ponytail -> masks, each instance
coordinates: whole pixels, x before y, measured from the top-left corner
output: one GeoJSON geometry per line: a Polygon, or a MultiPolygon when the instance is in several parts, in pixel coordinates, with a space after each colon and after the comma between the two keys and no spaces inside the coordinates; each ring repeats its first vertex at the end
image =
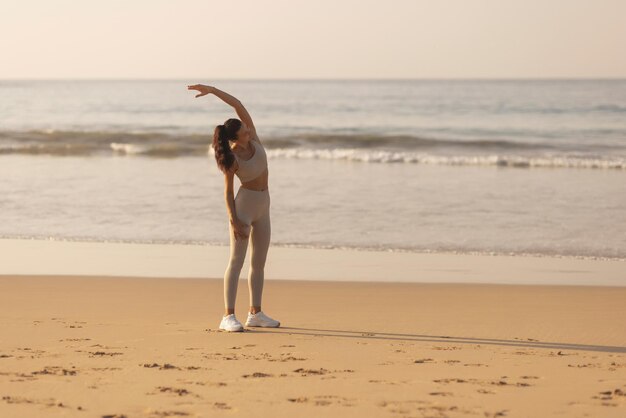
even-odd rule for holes
{"type": "Polygon", "coordinates": [[[230,118],[222,125],[216,126],[214,133],[213,144],[212,144],[215,154],[216,161],[220,170],[225,173],[231,169],[235,160],[234,154],[229,144],[229,140],[235,141],[237,138],[237,132],[242,124],[240,120],[234,118],[230,118]]]}

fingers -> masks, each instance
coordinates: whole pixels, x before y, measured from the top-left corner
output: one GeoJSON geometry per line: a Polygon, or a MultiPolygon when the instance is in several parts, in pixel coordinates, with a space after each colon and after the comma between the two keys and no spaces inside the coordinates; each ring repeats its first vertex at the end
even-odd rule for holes
{"type": "Polygon", "coordinates": [[[234,233],[235,239],[240,239],[244,240],[248,238],[248,235],[246,235],[243,233],[239,231],[235,230],[234,233]]]}
{"type": "Polygon", "coordinates": [[[236,240],[240,239],[244,240],[249,238],[249,225],[243,224],[243,226],[236,225],[231,223],[230,225],[232,229],[233,234],[236,240]]]}

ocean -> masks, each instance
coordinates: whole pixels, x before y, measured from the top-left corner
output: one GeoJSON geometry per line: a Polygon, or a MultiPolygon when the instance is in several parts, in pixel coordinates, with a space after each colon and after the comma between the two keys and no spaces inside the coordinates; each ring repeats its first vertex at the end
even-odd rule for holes
{"type": "Polygon", "coordinates": [[[198,83],[213,85],[239,98],[250,111],[269,158],[269,188],[271,196],[272,245],[323,248],[347,248],[388,251],[473,253],[626,259],[626,80],[187,80],[66,80],[50,81],[0,80],[0,238],[229,245],[223,181],[209,146],[214,127],[237,114],[213,95],[197,98],[185,86],[198,83]]]}

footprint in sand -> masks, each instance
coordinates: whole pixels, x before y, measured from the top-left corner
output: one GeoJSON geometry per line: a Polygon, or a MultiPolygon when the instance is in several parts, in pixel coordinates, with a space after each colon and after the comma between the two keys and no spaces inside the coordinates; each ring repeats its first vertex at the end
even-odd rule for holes
{"type": "Polygon", "coordinates": [[[445,383],[443,384],[452,383],[474,383],[471,381],[475,381],[477,379],[472,379],[468,380],[457,378],[446,378],[444,379],[437,379],[433,380],[433,382],[438,383],[445,383]]]}
{"type": "Polygon", "coordinates": [[[26,347],[24,348],[19,348],[18,349],[13,351],[20,351],[24,352],[25,355],[21,355],[16,357],[18,359],[22,359],[28,357],[32,358],[31,359],[43,357],[41,356],[47,352],[43,350],[37,350],[26,347]]]}
{"type": "Polygon", "coordinates": [[[185,379],[177,379],[177,382],[188,385],[210,386],[214,386],[221,387],[226,386],[228,385],[224,382],[211,382],[197,381],[193,381],[185,379]]]}
{"type": "Polygon", "coordinates": [[[92,339],[90,338],[65,338],[67,339],[62,339],[58,341],[61,342],[76,342],[85,341],[89,341],[92,339]]]}
{"type": "Polygon", "coordinates": [[[429,395],[434,396],[451,396],[454,394],[451,392],[430,392],[429,395]]]}
{"type": "Polygon", "coordinates": [[[611,362],[608,369],[610,371],[616,371],[618,368],[622,368],[626,367],[626,363],[623,363],[611,362]]]}
{"type": "Polygon", "coordinates": [[[515,337],[512,339],[523,341],[537,342],[540,340],[529,338],[523,338],[515,337]]]}
{"type": "MultiPolygon", "coordinates": [[[[320,376],[327,375],[333,373],[352,373],[356,372],[352,369],[334,370],[328,370],[323,368],[315,369],[310,369],[298,368],[292,372],[298,373],[302,376],[316,376],[314,375],[320,376]]],[[[321,379],[332,379],[337,378],[334,376],[326,376],[321,379]]]]}
{"type": "Polygon", "coordinates": [[[369,382],[367,383],[378,383],[392,385],[398,385],[398,383],[397,382],[382,380],[372,379],[367,381],[369,382]]]}
{"type": "Polygon", "coordinates": [[[96,351],[94,352],[89,352],[91,358],[92,357],[98,357],[111,356],[111,357],[119,355],[123,355],[125,353],[119,352],[108,352],[100,351],[96,351]]]}
{"type": "Polygon", "coordinates": [[[27,398],[10,396],[2,396],[1,400],[9,404],[19,404],[24,403],[31,404],[38,403],[35,401],[27,398]]]}
{"type": "Polygon", "coordinates": [[[242,359],[249,360],[264,360],[272,362],[303,361],[308,359],[306,358],[293,356],[291,352],[285,353],[281,353],[279,357],[275,357],[271,354],[266,352],[255,355],[242,353],[223,353],[225,354],[219,353],[206,354],[201,357],[211,360],[238,360],[242,359]]]}
{"type": "Polygon", "coordinates": [[[8,396],[2,396],[1,400],[9,404],[24,404],[43,405],[47,407],[51,407],[68,408],[68,406],[63,403],[51,398],[47,399],[34,399],[22,397],[8,396]]]}
{"type": "Polygon", "coordinates": [[[587,363],[585,364],[570,364],[566,365],[569,367],[576,368],[596,368],[601,367],[601,364],[599,363],[587,363]]]}
{"type": "MultiPolygon", "coordinates": [[[[578,355],[578,353],[568,353],[561,351],[557,351],[559,352],[555,353],[551,351],[548,355],[549,356],[563,356],[578,355]]],[[[596,357],[591,357],[594,358],[596,357]]],[[[534,352],[533,353],[534,355],[534,352]]]]}
{"type": "Polygon", "coordinates": [[[289,353],[282,353],[280,354],[281,358],[268,358],[267,360],[272,362],[277,361],[283,362],[292,361],[302,361],[307,360],[307,358],[297,357],[293,356],[292,353],[288,352],[289,353]]]}
{"type": "Polygon", "coordinates": [[[475,384],[484,386],[489,385],[502,386],[506,386],[527,387],[532,386],[531,384],[524,382],[510,383],[502,379],[506,378],[506,376],[503,376],[500,380],[481,380],[472,378],[468,379],[453,378],[437,379],[433,380],[433,382],[446,384],[453,383],[464,383],[475,384]]]}
{"type": "MultiPolygon", "coordinates": [[[[192,396],[197,398],[201,398],[200,396],[191,392],[184,388],[176,388],[160,386],[156,388],[157,393],[168,393],[175,394],[179,396],[192,396]]],[[[154,394],[152,393],[147,393],[150,394],[154,394]]]]}
{"type": "MultiPolygon", "coordinates": [[[[63,368],[56,366],[45,366],[44,369],[31,372],[32,373],[0,373],[0,375],[12,375],[17,377],[21,379],[9,380],[12,382],[21,382],[27,380],[37,380],[37,376],[45,375],[66,376],[72,376],[77,375],[77,371],[63,368]]],[[[74,366],[71,367],[74,368],[74,366]]]]}
{"type": "Polygon", "coordinates": [[[151,412],[148,416],[150,418],[156,418],[175,417],[183,417],[190,416],[190,414],[186,412],[182,411],[153,411],[155,412],[151,412]]]}
{"type": "Polygon", "coordinates": [[[18,373],[0,372],[0,375],[9,376],[14,376],[18,378],[19,379],[14,379],[8,380],[11,382],[20,382],[37,380],[37,377],[33,376],[32,374],[22,373],[18,373]]]}
{"type": "Polygon", "coordinates": [[[468,414],[474,414],[474,411],[467,410],[453,405],[447,406],[435,404],[431,401],[417,400],[412,400],[408,401],[381,401],[376,405],[394,414],[406,415],[415,413],[419,416],[435,416],[440,417],[448,416],[449,412],[468,414]]]}
{"type": "Polygon", "coordinates": [[[174,366],[173,364],[165,363],[162,366],[158,363],[144,363],[143,366],[150,369],[154,369],[158,368],[160,370],[180,370],[184,368],[186,370],[199,370],[203,368],[199,366],[189,366],[181,368],[182,367],[174,366]]]}
{"type": "Polygon", "coordinates": [[[534,355],[537,353],[533,350],[517,350],[519,351],[515,351],[511,354],[520,355],[534,355]]]}
{"type": "Polygon", "coordinates": [[[302,374],[301,375],[301,376],[320,375],[324,375],[331,372],[328,370],[323,368],[317,369],[309,369],[299,368],[295,370],[293,370],[293,372],[302,374]]]}
{"type": "Polygon", "coordinates": [[[88,347],[93,347],[110,350],[115,349],[121,349],[128,348],[128,346],[121,347],[105,346],[101,344],[94,344],[88,347]]]}
{"type": "Polygon", "coordinates": [[[505,417],[507,414],[508,410],[500,410],[502,411],[498,411],[491,413],[486,411],[484,412],[484,416],[488,418],[493,417],[495,418],[500,417],[505,417]]]}
{"type": "Polygon", "coordinates": [[[617,387],[616,389],[599,392],[598,391],[599,395],[593,396],[592,399],[597,399],[603,401],[602,406],[618,406],[618,403],[614,402],[606,402],[609,401],[622,401],[626,400],[626,390],[621,389],[617,387]]]}
{"type": "Polygon", "coordinates": [[[171,364],[167,363],[160,365],[157,363],[144,363],[143,366],[145,368],[157,368],[160,370],[172,370],[177,369],[175,370],[180,370],[180,367],[175,366],[171,364]]]}
{"type": "Polygon", "coordinates": [[[66,376],[68,375],[73,376],[77,374],[77,370],[70,370],[56,366],[45,366],[42,370],[31,372],[32,375],[59,375],[66,376]]]}
{"type": "Polygon", "coordinates": [[[260,372],[255,372],[252,374],[248,374],[241,376],[244,378],[254,378],[269,377],[273,377],[273,375],[260,372]]]}
{"type": "Polygon", "coordinates": [[[456,350],[461,350],[462,348],[463,347],[457,346],[446,346],[448,347],[442,346],[432,346],[432,349],[435,350],[451,351],[456,350]]]}
{"type": "Polygon", "coordinates": [[[354,406],[353,402],[357,398],[349,398],[341,397],[333,395],[315,395],[317,396],[307,397],[287,398],[288,401],[294,403],[310,403],[316,406],[328,406],[334,404],[341,406],[354,406]]]}

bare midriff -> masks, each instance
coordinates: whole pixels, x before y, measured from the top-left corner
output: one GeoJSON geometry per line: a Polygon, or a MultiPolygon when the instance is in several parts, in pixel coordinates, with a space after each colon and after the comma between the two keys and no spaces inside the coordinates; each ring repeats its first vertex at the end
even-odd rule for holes
{"type": "Polygon", "coordinates": [[[241,187],[252,190],[259,191],[264,191],[268,189],[268,168],[266,168],[263,173],[256,178],[252,180],[245,182],[241,182],[241,187]]]}

